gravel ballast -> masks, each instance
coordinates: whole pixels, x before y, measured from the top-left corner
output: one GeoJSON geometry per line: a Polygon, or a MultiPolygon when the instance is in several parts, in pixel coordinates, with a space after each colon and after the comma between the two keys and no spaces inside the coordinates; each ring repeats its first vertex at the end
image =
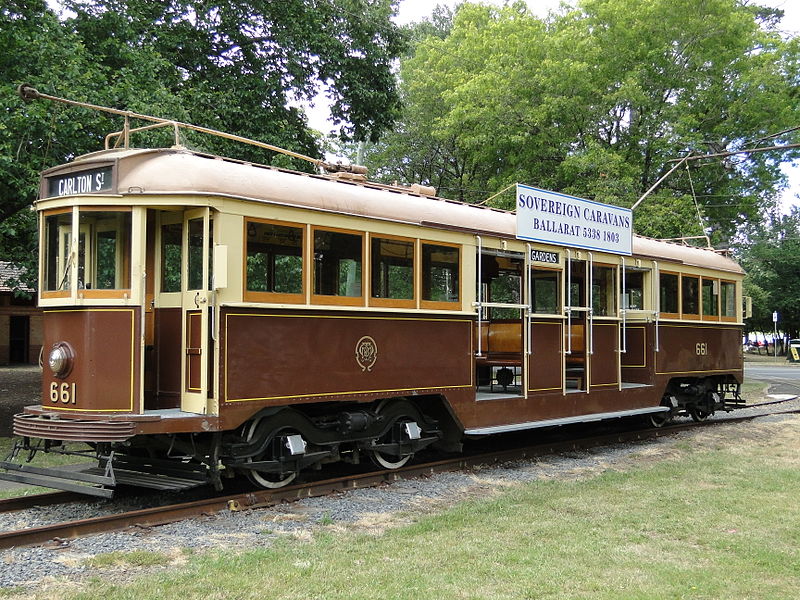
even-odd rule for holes
{"type": "MultiPolygon", "coordinates": [[[[260,509],[224,512],[153,528],[142,528],[72,540],[56,540],[42,546],[0,551],[0,588],[37,586],[38,590],[50,583],[78,582],[83,577],[97,574],[97,570],[86,563],[91,557],[113,552],[152,551],[174,558],[173,563],[179,565],[186,550],[243,550],[269,546],[281,535],[309,539],[318,528],[343,528],[379,534],[384,529],[410,522],[418,515],[440,510],[466,498],[491,496],[509,487],[532,481],[586,477],[607,470],[626,469],[648,460],[658,460],[670,455],[678,442],[709,434],[707,430],[694,430],[650,441],[617,445],[464,471],[438,474],[369,489],[357,490],[260,509]]],[[[30,509],[20,512],[0,515],[0,531],[96,516],[122,510],[118,502],[90,500],[84,503],[30,509]]],[[[725,436],[736,436],[742,427],[756,428],[778,420],[800,418],[795,415],[781,415],[714,430],[725,436]]],[[[778,410],[800,409],[800,400],[796,399],[777,405],[746,409],[733,414],[759,413],[764,414],[778,410]]],[[[128,576],[143,569],[125,567],[128,576]]],[[[127,501],[129,509],[138,508],[134,501],[127,501]]],[[[714,420],[724,419],[724,413],[714,416],[714,420]]]]}

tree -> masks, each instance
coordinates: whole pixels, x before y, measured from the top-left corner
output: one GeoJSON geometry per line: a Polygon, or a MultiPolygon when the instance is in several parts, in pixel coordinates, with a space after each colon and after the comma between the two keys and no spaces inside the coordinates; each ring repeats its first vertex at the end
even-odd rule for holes
{"type": "MultiPolygon", "coordinates": [[[[384,179],[404,179],[412,175],[439,188],[445,196],[470,200],[483,199],[518,181],[628,207],[673,165],[668,161],[692,153],[701,154],[748,147],[797,124],[798,40],[783,41],[776,29],[781,13],[753,6],[741,0],[649,0],[632,4],[624,0],[584,0],[544,20],[531,15],[523,3],[498,8],[464,3],[456,10],[449,33],[424,36],[401,66],[402,92],[406,105],[400,125],[370,155],[384,179]]],[[[784,180],[778,164],[791,155],[764,154],[695,163],[675,174],[636,211],[636,229],[661,238],[708,233],[725,242],[741,224],[773,206],[784,180]]],[[[770,144],[794,141],[792,132],[770,137],[770,144]]],[[[499,207],[511,207],[512,194],[493,201],[499,207]]]]}
{"type": "MultiPolygon", "coordinates": [[[[102,148],[105,133],[121,129],[121,121],[98,113],[41,102],[23,104],[14,89],[25,81],[45,93],[185,121],[257,139],[315,157],[322,157],[321,142],[308,127],[299,103],[325,88],[342,135],[357,140],[374,139],[391,126],[400,105],[391,63],[405,48],[405,36],[388,18],[395,12],[396,0],[255,0],[244,2],[113,0],[64,0],[67,17],[59,18],[43,0],[11,0],[0,7],[0,78],[7,83],[0,90],[0,231],[17,234],[30,219],[14,215],[31,204],[36,195],[38,172],[80,154],[102,148]],[[5,221],[16,218],[13,226],[5,221]]],[[[180,141],[190,147],[236,158],[309,170],[310,166],[273,153],[189,132],[180,141]]],[[[169,131],[145,133],[133,141],[143,145],[172,145],[169,131]]],[[[6,237],[0,247],[6,255],[26,241],[21,237],[6,237]]],[[[35,245],[23,252],[28,256],[35,254],[35,245]]]]}
{"type": "Polygon", "coordinates": [[[748,323],[750,331],[771,331],[773,327],[772,312],[777,311],[780,316],[780,327],[792,338],[800,338],[800,250],[800,208],[794,207],[789,215],[773,215],[765,225],[754,226],[749,228],[747,240],[742,244],[739,255],[740,261],[747,273],[745,281],[745,293],[753,298],[753,316],[748,323]]]}

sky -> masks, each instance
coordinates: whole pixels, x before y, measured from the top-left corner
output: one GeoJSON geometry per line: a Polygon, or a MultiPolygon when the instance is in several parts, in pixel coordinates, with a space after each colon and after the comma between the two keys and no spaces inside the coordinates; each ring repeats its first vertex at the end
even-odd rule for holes
{"type": "MultiPolygon", "coordinates": [[[[398,15],[395,20],[398,24],[403,25],[421,20],[429,16],[436,5],[445,5],[453,7],[464,0],[400,0],[398,15]]],[[[800,35],[800,0],[753,0],[758,4],[782,9],[785,13],[781,28],[786,35],[800,35]]],[[[783,193],[782,204],[784,211],[788,213],[788,207],[795,204],[800,205],[800,164],[794,165],[787,163],[782,167],[789,178],[789,188],[783,193]]],[[[327,132],[332,127],[326,122],[327,114],[323,102],[317,102],[317,106],[307,112],[311,126],[320,131],[327,132]]],[[[546,16],[549,11],[558,9],[561,0],[525,0],[533,13],[542,17],[546,16]]],[[[503,0],[479,0],[484,3],[499,5],[504,4],[503,0]]]]}

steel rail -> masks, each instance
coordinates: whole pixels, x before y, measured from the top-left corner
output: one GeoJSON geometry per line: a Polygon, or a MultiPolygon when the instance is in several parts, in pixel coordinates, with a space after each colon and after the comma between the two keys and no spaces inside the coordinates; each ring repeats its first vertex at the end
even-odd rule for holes
{"type": "Polygon", "coordinates": [[[0,513],[20,511],[34,507],[48,506],[86,500],[86,495],[72,492],[48,492],[50,493],[35,494],[4,499],[0,499],[0,513]]]}
{"type": "Polygon", "coordinates": [[[798,409],[765,413],[697,423],[691,422],[655,428],[615,433],[467,456],[408,466],[395,470],[353,475],[291,486],[275,490],[258,490],[160,507],[151,508],[22,530],[0,533],[0,549],[39,544],[55,539],[63,540],[134,527],[153,527],[199,516],[218,513],[226,510],[235,511],[265,507],[284,502],[328,495],[332,493],[378,486],[386,483],[486,465],[544,456],[567,451],[584,450],[611,444],[650,440],[670,436],[685,430],[740,423],[771,415],[800,413],[798,409]]]}

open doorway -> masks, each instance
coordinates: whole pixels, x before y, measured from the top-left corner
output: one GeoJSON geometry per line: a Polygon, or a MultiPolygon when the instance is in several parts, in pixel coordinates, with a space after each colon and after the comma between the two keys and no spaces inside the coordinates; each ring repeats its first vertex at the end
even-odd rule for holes
{"type": "Polygon", "coordinates": [[[481,313],[476,334],[478,351],[476,355],[476,375],[478,398],[485,399],[500,397],[515,397],[524,395],[523,380],[524,376],[523,361],[525,353],[524,338],[523,276],[525,265],[524,254],[514,252],[486,250],[481,254],[479,290],[481,301],[481,313]]]}
{"type": "Polygon", "coordinates": [[[568,264],[567,283],[568,290],[567,317],[565,329],[564,349],[565,359],[564,367],[565,371],[564,376],[566,391],[586,391],[588,386],[587,357],[587,326],[588,306],[587,265],[586,261],[576,260],[570,260],[568,264]]]}
{"type": "Polygon", "coordinates": [[[26,315],[22,316],[18,315],[11,315],[9,322],[9,363],[29,363],[30,329],[30,317],[26,315]]]}

